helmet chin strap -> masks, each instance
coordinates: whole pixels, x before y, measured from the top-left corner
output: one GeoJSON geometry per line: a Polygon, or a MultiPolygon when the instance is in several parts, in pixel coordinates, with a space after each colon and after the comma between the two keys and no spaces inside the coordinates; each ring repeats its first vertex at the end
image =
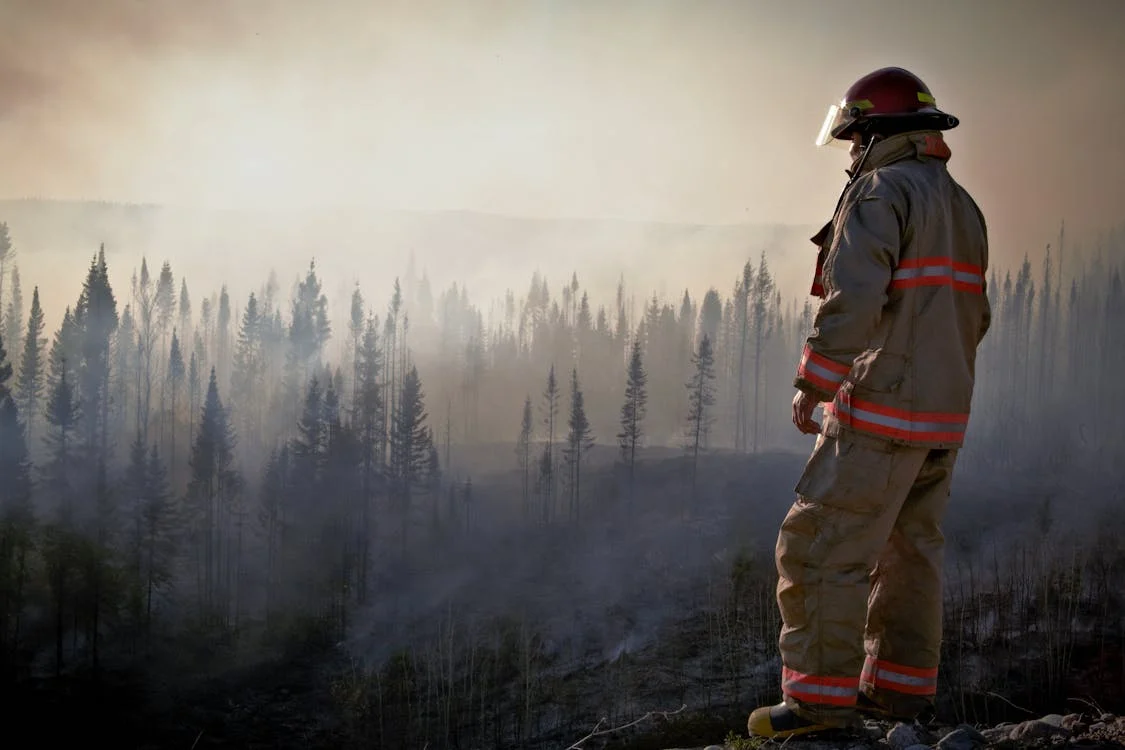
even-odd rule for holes
{"type": "Polygon", "coordinates": [[[864,165],[874,145],[883,139],[879,134],[871,133],[863,150],[860,156],[856,161],[853,168],[849,173],[849,179],[841,192],[833,213],[833,220],[834,222],[844,197],[850,188],[861,173],[864,165]]]}

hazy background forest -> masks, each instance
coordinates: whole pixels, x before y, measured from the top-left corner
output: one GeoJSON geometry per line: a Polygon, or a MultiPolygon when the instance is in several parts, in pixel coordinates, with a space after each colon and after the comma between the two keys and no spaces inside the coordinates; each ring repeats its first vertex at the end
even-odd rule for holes
{"type": "Polygon", "coordinates": [[[858,75],[891,63],[914,69],[963,124],[949,135],[952,174],[973,193],[989,222],[992,327],[979,353],[974,411],[947,518],[946,636],[938,708],[947,720],[994,721],[1088,705],[1125,713],[1125,520],[1125,425],[1115,404],[1125,360],[1123,97],[1113,97],[1123,68],[1120,3],[946,0],[941,11],[882,0],[756,4],[738,0],[363,2],[136,3],[131,0],[8,0],[0,8],[0,288],[0,705],[45,740],[70,735],[140,747],[559,748],[575,742],[604,717],[610,726],[686,706],[652,738],[626,732],[612,739],[635,750],[718,741],[755,706],[779,697],[773,542],[813,440],[791,427],[792,378],[812,314],[813,234],[828,217],[845,178],[846,152],[810,146],[825,111],[858,75]]]}
{"type": "MultiPolygon", "coordinates": [[[[225,283],[199,290],[159,256],[116,267],[105,247],[89,252],[83,281],[57,305],[53,332],[19,232],[1,223],[3,507],[0,661],[8,688],[64,678],[95,682],[137,668],[166,687],[264,662],[314,657],[323,666],[338,730],[384,747],[556,744],[606,714],[624,720],[655,708],[739,709],[776,692],[773,538],[808,446],[787,421],[792,375],[812,316],[811,298],[775,283],[770,252],[750,252],[725,285],[661,295],[621,279],[613,294],[590,296],[577,269],[555,280],[533,272],[524,288],[477,300],[458,282],[436,289],[417,262],[352,287],[344,300],[330,300],[319,266],[261,270],[245,297],[232,297],[225,283]]],[[[978,364],[979,385],[949,520],[948,656],[943,673],[943,708],[960,716],[1003,715],[993,692],[1021,706],[1050,707],[1075,695],[1093,695],[1108,710],[1125,702],[1119,503],[1125,426],[1108,411],[1084,405],[1110,403],[1125,346],[1120,230],[1103,235],[1094,249],[1070,249],[1062,227],[1037,262],[990,269],[988,289],[995,316],[978,364]]],[[[107,207],[54,207],[56,220],[107,207]]],[[[804,244],[772,254],[791,260],[804,244]]]]}

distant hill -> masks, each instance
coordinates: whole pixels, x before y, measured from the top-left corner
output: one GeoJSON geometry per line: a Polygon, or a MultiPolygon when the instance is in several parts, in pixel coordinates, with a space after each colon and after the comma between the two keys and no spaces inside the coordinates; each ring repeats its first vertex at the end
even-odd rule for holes
{"type": "Polygon", "coordinates": [[[742,224],[707,225],[600,219],[537,219],[458,211],[344,211],[309,213],[193,210],[158,206],[28,199],[0,201],[0,220],[9,224],[26,284],[43,282],[43,278],[80,279],[88,258],[103,241],[118,283],[124,284],[144,253],[152,266],[169,259],[178,278],[185,274],[193,291],[209,292],[225,281],[237,297],[261,286],[271,268],[277,270],[284,293],[314,255],[327,281],[325,288],[333,305],[344,305],[355,280],[370,294],[389,294],[391,278],[405,274],[412,253],[418,275],[427,272],[436,294],[453,282],[467,284],[472,301],[483,305],[510,287],[519,295],[525,294],[533,271],[544,273],[555,294],[574,271],[596,302],[611,302],[621,274],[639,306],[655,292],[678,300],[685,287],[700,296],[712,284],[726,297],[744,263],[766,251],[785,298],[803,295],[812,266],[811,226],[742,224]]]}

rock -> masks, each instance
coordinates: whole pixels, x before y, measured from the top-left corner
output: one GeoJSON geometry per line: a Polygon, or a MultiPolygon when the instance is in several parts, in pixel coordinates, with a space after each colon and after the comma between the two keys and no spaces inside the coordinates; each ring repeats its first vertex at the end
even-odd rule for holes
{"type": "Polygon", "coordinates": [[[876,721],[869,720],[864,722],[863,733],[873,740],[879,740],[884,738],[884,728],[876,721]]]}
{"type": "Polygon", "coordinates": [[[983,730],[982,734],[990,745],[1009,739],[1012,733],[1013,724],[1008,726],[999,726],[983,730]]]}
{"type": "Polygon", "coordinates": [[[1013,729],[1010,736],[1011,740],[1027,742],[1043,739],[1051,739],[1056,737],[1067,738],[1071,736],[1071,730],[1039,720],[1029,720],[1020,724],[1013,729]]]}
{"type": "Polygon", "coordinates": [[[931,750],[930,746],[925,744],[917,744],[909,747],[904,750],[931,750]]]}
{"type": "Polygon", "coordinates": [[[1062,727],[1063,725],[1064,717],[1058,714],[1048,714],[1039,720],[1054,727],[1062,727]]]}
{"type": "Polygon", "coordinates": [[[1113,714],[1109,713],[1102,713],[1099,719],[1100,722],[1108,723],[1112,722],[1117,718],[1113,714]]]}
{"type": "Polygon", "coordinates": [[[717,745],[710,745],[703,749],[706,750],[723,750],[725,749],[721,746],[717,745]]]}
{"type": "Polygon", "coordinates": [[[1105,731],[1107,728],[1107,724],[1103,721],[1099,721],[1089,726],[1088,731],[1092,733],[1099,733],[1105,731]]]}
{"type": "Polygon", "coordinates": [[[916,745],[921,744],[917,731],[911,726],[904,723],[898,723],[887,733],[886,738],[889,745],[895,750],[906,750],[911,747],[916,745]]]}
{"type": "Polygon", "coordinates": [[[970,750],[988,744],[988,739],[980,732],[968,725],[961,725],[943,737],[936,746],[941,750],[970,750]]]}
{"type": "Polygon", "coordinates": [[[1077,725],[1084,725],[1083,716],[1084,715],[1075,713],[1066,715],[1063,719],[1061,725],[1065,728],[1077,731],[1073,728],[1077,725]]]}

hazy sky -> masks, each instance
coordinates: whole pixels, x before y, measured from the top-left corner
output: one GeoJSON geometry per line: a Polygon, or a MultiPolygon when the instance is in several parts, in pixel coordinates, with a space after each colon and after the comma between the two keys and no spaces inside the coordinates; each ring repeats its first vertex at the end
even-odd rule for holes
{"type": "Polygon", "coordinates": [[[1125,37],[1125,3],[1116,0],[1061,2],[862,0],[811,2],[562,0],[410,2],[260,0],[0,0],[0,195],[246,206],[372,205],[385,207],[470,209],[529,216],[579,216],[718,223],[751,221],[814,222],[826,219],[844,179],[845,153],[811,145],[825,110],[855,78],[880,65],[901,65],[917,72],[962,126],[949,135],[953,172],[975,195],[989,219],[995,256],[1005,260],[1050,241],[1062,217],[1075,228],[1102,229],[1125,219],[1125,37]]]}

